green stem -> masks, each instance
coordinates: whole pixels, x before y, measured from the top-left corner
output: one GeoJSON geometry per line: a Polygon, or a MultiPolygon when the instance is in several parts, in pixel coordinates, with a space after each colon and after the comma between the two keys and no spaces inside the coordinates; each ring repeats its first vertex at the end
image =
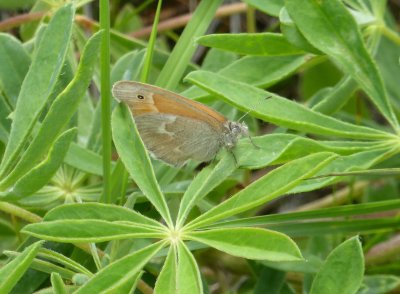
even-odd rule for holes
{"type": "Polygon", "coordinates": [[[1,202],[0,200],[0,211],[11,214],[13,216],[17,217],[30,223],[34,223],[41,222],[42,218],[41,217],[26,210],[22,208],[6,202],[1,202]]]}
{"type": "Polygon", "coordinates": [[[103,192],[102,199],[104,203],[111,203],[111,122],[111,111],[110,78],[110,27],[109,4],[108,0],[100,0],[100,28],[104,30],[101,48],[101,97],[102,123],[102,134],[103,156],[103,192]]]}
{"type": "Polygon", "coordinates": [[[153,23],[152,31],[150,37],[148,45],[146,52],[143,69],[142,68],[140,80],[145,83],[148,81],[153,55],[156,37],[157,35],[157,29],[159,21],[162,3],[162,0],[159,0],[158,3],[155,17],[153,23]]]}
{"type": "Polygon", "coordinates": [[[385,26],[381,26],[381,30],[382,34],[393,42],[398,45],[400,45],[400,36],[392,30],[386,26],[384,25],[385,26]]]}

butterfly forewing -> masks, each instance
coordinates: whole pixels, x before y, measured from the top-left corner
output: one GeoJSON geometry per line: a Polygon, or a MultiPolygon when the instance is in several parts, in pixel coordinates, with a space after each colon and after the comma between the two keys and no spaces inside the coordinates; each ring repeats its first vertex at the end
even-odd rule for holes
{"type": "Polygon", "coordinates": [[[200,121],[185,117],[163,114],[148,114],[136,117],[135,121],[141,137],[149,151],[156,157],[172,165],[179,166],[183,165],[188,159],[194,159],[200,161],[211,161],[220,148],[220,141],[219,134],[207,124],[200,121]]]}
{"type": "Polygon", "coordinates": [[[126,103],[130,109],[136,123],[139,132],[148,150],[156,157],[170,164],[177,166],[183,165],[189,159],[194,159],[202,162],[212,160],[223,144],[222,137],[224,133],[226,118],[212,109],[206,106],[166,90],[154,86],[136,82],[124,81],[119,81],[113,87],[113,94],[118,100],[126,103]]]}

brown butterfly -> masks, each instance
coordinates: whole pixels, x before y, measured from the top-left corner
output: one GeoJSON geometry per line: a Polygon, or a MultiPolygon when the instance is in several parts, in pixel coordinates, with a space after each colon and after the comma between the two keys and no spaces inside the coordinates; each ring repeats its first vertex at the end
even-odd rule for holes
{"type": "Polygon", "coordinates": [[[220,113],[202,104],[186,98],[180,95],[152,85],[129,81],[119,81],[113,85],[112,92],[116,99],[127,104],[132,114],[141,137],[148,150],[157,158],[169,164],[176,166],[181,166],[189,159],[205,162],[213,159],[221,148],[226,147],[229,151],[234,147],[241,136],[248,136],[248,126],[244,123],[229,121],[220,113]]]}

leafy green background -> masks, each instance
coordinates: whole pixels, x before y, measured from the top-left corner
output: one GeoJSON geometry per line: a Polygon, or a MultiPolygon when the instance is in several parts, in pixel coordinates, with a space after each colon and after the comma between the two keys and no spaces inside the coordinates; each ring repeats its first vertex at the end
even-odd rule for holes
{"type": "Polygon", "coordinates": [[[201,0],[181,29],[175,27],[177,19],[165,20],[162,13],[175,5],[175,1],[98,1],[45,1],[3,1],[0,6],[11,18],[0,21],[0,248],[0,293],[13,293],[204,293],[387,293],[400,290],[398,233],[399,223],[399,155],[400,39],[395,16],[400,10],[394,2],[366,0],[248,0],[230,5],[219,0],[201,0]],[[219,152],[216,159],[206,165],[191,161],[182,168],[171,167],[149,157],[128,108],[111,97],[111,85],[120,79],[150,83],[206,104],[222,113],[230,120],[243,120],[248,124],[253,142],[243,137],[233,149],[236,160],[225,149],[219,152]],[[237,33],[238,22],[242,33],[237,33]]]}

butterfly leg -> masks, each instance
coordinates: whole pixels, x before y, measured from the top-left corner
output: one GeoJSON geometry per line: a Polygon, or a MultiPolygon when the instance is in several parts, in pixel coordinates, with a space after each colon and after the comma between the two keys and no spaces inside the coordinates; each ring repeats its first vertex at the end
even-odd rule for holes
{"type": "Polygon", "coordinates": [[[257,149],[262,149],[257,145],[256,145],[252,139],[252,138],[249,133],[248,137],[252,145],[257,149]]]}
{"type": "Polygon", "coordinates": [[[235,165],[238,166],[238,162],[236,157],[232,149],[228,148],[229,153],[231,153],[235,162],[235,165]]]}

